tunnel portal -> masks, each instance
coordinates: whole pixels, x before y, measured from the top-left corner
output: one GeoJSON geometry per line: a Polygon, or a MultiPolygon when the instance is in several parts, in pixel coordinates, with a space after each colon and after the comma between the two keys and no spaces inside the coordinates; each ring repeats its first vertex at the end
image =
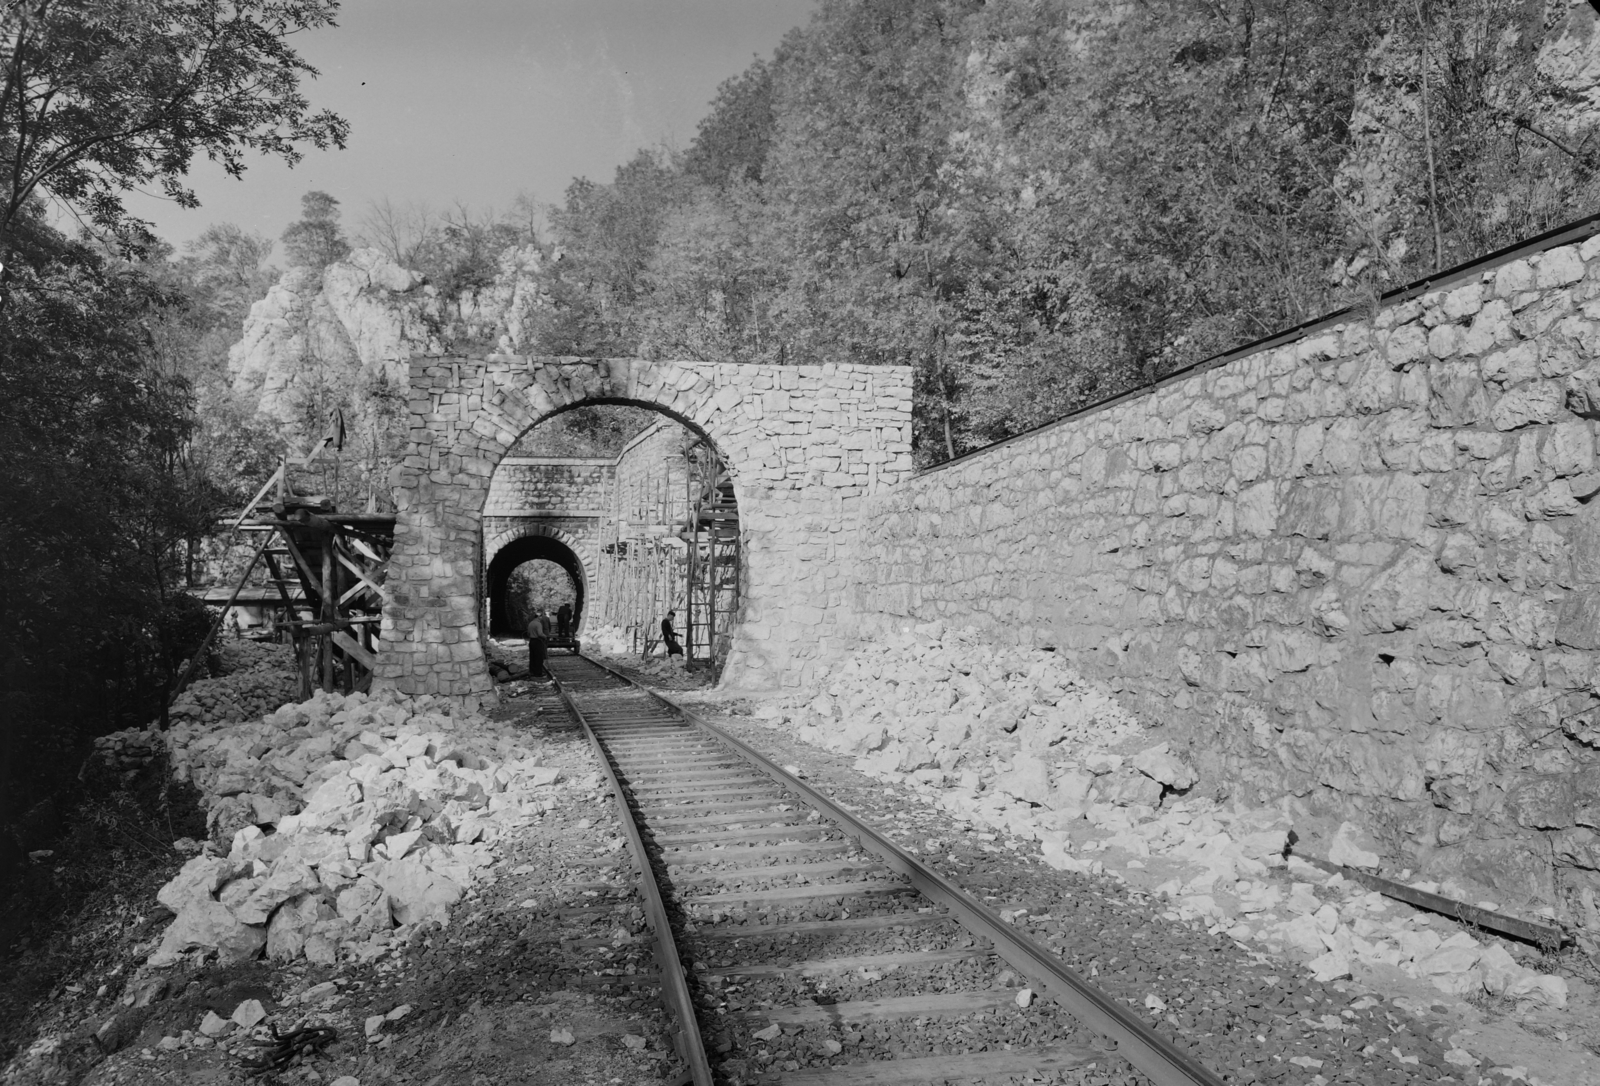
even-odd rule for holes
{"type": "Polygon", "coordinates": [[[544,535],[527,535],[511,541],[499,549],[490,562],[486,576],[490,635],[497,637],[523,634],[512,611],[508,597],[509,578],[512,572],[523,563],[541,559],[553,562],[565,570],[572,581],[576,598],[574,606],[574,627],[578,629],[584,612],[586,588],[582,563],[576,553],[560,540],[544,535]]]}

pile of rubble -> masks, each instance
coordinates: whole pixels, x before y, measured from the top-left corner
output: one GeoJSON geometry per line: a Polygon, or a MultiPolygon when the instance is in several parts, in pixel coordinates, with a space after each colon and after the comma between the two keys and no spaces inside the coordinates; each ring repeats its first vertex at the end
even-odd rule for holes
{"type": "MultiPolygon", "coordinates": [[[[1317,979],[1325,981],[1351,976],[1356,964],[1394,967],[1446,994],[1465,996],[1479,993],[1556,1007],[1566,1005],[1567,982],[1522,965],[1497,940],[1482,939],[1288,854],[1290,821],[1273,809],[1227,809],[1208,799],[1177,800],[1160,812],[1140,806],[1091,808],[1086,819],[1066,831],[1036,828],[1045,861],[1058,869],[1098,873],[1139,883],[1168,896],[1179,919],[1198,920],[1238,941],[1301,959],[1317,979]]],[[[1372,842],[1351,823],[1343,823],[1328,844],[1328,860],[1347,867],[1377,871],[1382,861],[1372,842]]],[[[1438,893],[1438,884],[1416,883],[1417,888],[1438,893]]],[[[1464,896],[1462,888],[1446,886],[1446,894],[1464,896]]],[[[1480,907],[1496,909],[1494,902],[1479,902],[1480,907]]]]}
{"type": "Polygon", "coordinates": [[[302,704],[288,704],[257,720],[231,724],[178,723],[167,734],[173,775],[194,782],[207,806],[212,839],[157,896],[176,916],[150,960],[152,966],[174,965],[185,953],[215,951],[224,962],[251,958],[264,951],[275,960],[371,960],[403,942],[409,928],[428,921],[440,922],[491,859],[489,844],[502,832],[543,815],[560,770],[541,766],[540,752],[498,732],[481,716],[454,714],[442,700],[323,693],[302,704]]]}
{"type": "Polygon", "coordinates": [[[196,680],[177,698],[170,710],[171,720],[208,724],[240,722],[258,718],[296,695],[292,648],[286,645],[241,640],[222,643],[217,650],[223,661],[219,676],[196,680]]]}
{"type": "MultiPolygon", "coordinates": [[[[1349,975],[1355,963],[1393,966],[1450,994],[1486,993],[1551,1006],[1565,1005],[1566,982],[1520,965],[1503,946],[1448,927],[1287,854],[1293,821],[1279,808],[1231,809],[1194,793],[1197,773],[1117,704],[1109,692],[1082,678],[1050,651],[994,648],[969,630],[950,631],[932,622],[856,650],[821,693],[763,704],[756,717],[818,747],[858,755],[854,768],[886,782],[906,785],[963,821],[1040,843],[1043,861],[1058,870],[1115,877],[1169,896],[1174,918],[1205,921],[1210,929],[1278,953],[1293,952],[1322,981],[1349,975]]],[[[1354,826],[1345,823],[1334,837],[1326,857],[1337,864],[1376,870],[1381,858],[1354,826]]]]}
{"type": "Polygon", "coordinates": [[[984,642],[972,628],[957,632],[933,622],[862,647],[845,662],[824,691],[809,699],[763,705],[757,715],[792,728],[799,739],[837,752],[858,754],[856,768],[885,780],[910,782],[937,790],[942,803],[958,815],[984,811],[985,820],[1005,825],[1012,816],[1031,818],[1040,806],[1076,819],[1095,802],[1159,804],[1164,792],[1189,790],[1196,782],[1195,773],[1158,743],[1130,758],[1115,751],[1149,743],[1144,728],[1103,689],[1086,681],[1051,651],[999,648],[984,642]]]}
{"type": "Polygon", "coordinates": [[[586,651],[603,655],[619,657],[632,654],[634,650],[632,637],[621,627],[614,625],[601,625],[587,628],[583,631],[582,640],[586,651]]]}
{"type": "MultiPolygon", "coordinates": [[[[218,675],[196,679],[177,698],[168,713],[174,724],[189,723],[207,725],[240,722],[257,718],[295,697],[292,649],[288,646],[240,639],[222,643],[212,655],[218,675]]],[[[165,740],[156,722],[146,727],[126,729],[95,738],[91,759],[128,780],[165,750],[165,740]]]]}

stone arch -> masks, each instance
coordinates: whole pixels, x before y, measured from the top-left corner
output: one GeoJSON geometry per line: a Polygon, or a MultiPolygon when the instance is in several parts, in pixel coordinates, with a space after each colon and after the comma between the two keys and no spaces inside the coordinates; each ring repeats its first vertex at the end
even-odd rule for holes
{"type": "Polygon", "coordinates": [[[711,441],[727,461],[738,501],[748,590],[723,683],[751,688],[798,684],[809,678],[823,645],[838,644],[849,623],[840,606],[846,586],[841,549],[850,546],[859,500],[910,475],[910,368],[843,365],[792,367],[627,359],[530,358],[512,355],[412,359],[408,452],[394,476],[397,525],[375,686],[419,694],[441,694],[474,702],[493,697],[482,651],[478,591],[481,581],[481,522],[491,474],[523,432],[557,413],[591,403],[624,403],[658,410],[711,441]]]}
{"type": "Polygon", "coordinates": [[[544,559],[560,565],[572,579],[576,590],[576,612],[581,623],[589,587],[595,580],[594,558],[589,548],[570,534],[556,527],[540,524],[521,524],[502,530],[487,540],[484,547],[485,569],[484,583],[488,613],[483,617],[490,635],[501,631],[512,632],[510,620],[500,611],[506,582],[512,570],[525,561],[544,559]]]}

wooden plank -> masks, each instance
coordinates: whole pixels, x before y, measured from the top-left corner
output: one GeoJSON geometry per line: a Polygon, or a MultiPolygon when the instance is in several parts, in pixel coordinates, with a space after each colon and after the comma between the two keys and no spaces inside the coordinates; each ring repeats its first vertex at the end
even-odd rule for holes
{"type": "Polygon", "coordinates": [[[712,799],[721,797],[746,796],[759,792],[775,792],[779,790],[767,778],[759,778],[747,784],[742,782],[714,788],[699,788],[679,789],[650,787],[646,788],[628,788],[629,792],[639,799],[654,802],[673,802],[691,798],[712,799]]]}
{"type": "Polygon", "coordinates": [[[920,1086],[927,1083],[954,1083],[1033,1073],[1067,1072],[1108,1058],[1089,1046],[1054,1044],[1048,1048],[974,1053],[876,1061],[809,1069],[761,1078],[762,1083],[776,1083],[780,1086],[920,1086]]]}
{"type": "Polygon", "coordinates": [[[762,938],[788,938],[794,935],[818,934],[835,935],[896,927],[926,926],[952,920],[948,913],[929,912],[886,914],[815,921],[788,922],[765,925],[742,925],[730,924],[699,927],[695,933],[697,938],[728,940],[740,940],[762,938]]]}
{"type": "Polygon", "coordinates": [[[964,1015],[1013,1005],[1018,989],[1001,988],[969,992],[945,993],[843,1002],[826,1006],[810,1005],[774,1008],[749,1016],[781,1025],[807,1026],[837,1023],[861,1023],[947,1015],[964,1015]]]}
{"type": "Polygon", "coordinates": [[[279,466],[263,485],[253,498],[245,505],[238,519],[233,526],[233,530],[237,531],[244,521],[248,517],[265,494],[279,479],[285,468],[281,462],[279,466]]]}
{"type": "Polygon", "coordinates": [[[806,976],[830,976],[862,969],[891,969],[945,963],[992,956],[992,950],[987,948],[971,948],[855,956],[803,961],[789,964],[769,964],[725,967],[705,970],[703,976],[751,977],[793,975],[806,976]]]}
{"type": "Polygon", "coordinates": [[[767,778],[745,777],[737,776],[724,771],[710,770],[702,772],[686,772],[675,774],[662,774],[640,775],[637,779],[624,768],[619,767],[619,776],[623,777],[624,784],[631,786],[637,784],[640,788],[653,789],[671,788],[680,784],[684,786],[714,784],[725,781],[737,783],[747,780],[765,781],[767,778]]]}
{"type": "Polygon", "coordinates": [[[331,635],[334,643],[348,655],[357,661],[370,672],[375,671],[376,667],[376,656],[348,634],[341,630],[335,630],[331,635]]]}
{"type": "Polygon", "coordinates": [[[853,841],[839,841],[791,843],[784,844],[687,851],[665,850],[661,853],[662,861],[669,867],[695,866],[737,859],[771,858],[777,856],[799,854],[816,855],[857,851],[858,847],[853,841]]]}
{"type": "Polygon", "coordinates": [[[660,754],[650,755],[632,754],[616,758],[622,771],[639,775],[669,776],[685,768],[708,767],[738,767],[742,762],[731,756],[720,756],[712,754],[689,753],[682,756],[660,754]]]}
{"type": "Polygon", "coordinates": [[[774,800],[762,798],[728,801],[686,805],[670,805],[655,803],[651,805],[651,818],[656,819],[691,818],[714,812],[733,812],[755,810],[774,810],[774,800]]]}
{"type": "Polygon", "coordinates": [[[684,905],[700,905],[710,907],[730,906],[741,903],[789,902],[823,898],[844,898],[875,895],[914,893],[914,889],[907,883],[884,880],[835,883],[822,883],[746,891],[732,890],[716,894],[687,896],[680,899],[684,905]]]}
{"type": "Polygon", "coordinates": [[[690,826],[701,825],[756,824],[760,825],[803,824],[805,820],[805,812],[774,812],[767,814],[755,813],[707,814],[686,818],[662,818],[651,816],[646,821],[651,828],[657,830],[680,829],[690,826]]]}
{"type": "Polygon", "coordinates": [[[831,826],[810,825],[806,826],[789,826],[775,827],[769,830],[758,829],[714,832],[702,834],[659,835],[654,837],[655,844],[663,846],[704,843],[719,841],[759,841],[777,838],[794,838],[818,836],[832,830],[831,826]]]}
{"type": "Polygon", "coordinates": [[[345,555],[336,551],[337,560],[358,577],[358,583],[346,591],[338,602],[342,607],[354,596],[362,591],[370,589],[378,599],[382,599],[380,586],[368,577],[368,572],[375,576],[386,572],[387,562],[381,562],[369,571],[364,571],[345,555]]]}
{"type": "Polygon", "coordinates": [[[790,864],[768,864],[756,867],[743,867],[675,875],[674,882],[680,885],[690,885],[699,883],[736,882],[754,878],[773,878],[800,875],[823,877],[831,877],[849,874],[875,874],[887,872],[888,868],[874,860],[845,860],[790,864]]]}

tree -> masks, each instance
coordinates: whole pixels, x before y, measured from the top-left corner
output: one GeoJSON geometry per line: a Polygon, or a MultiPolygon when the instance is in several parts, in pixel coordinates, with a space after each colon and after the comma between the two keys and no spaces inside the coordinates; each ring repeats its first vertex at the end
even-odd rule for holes
{"type": "Polygon", "coordinates": [[[329,111],[313,112],[300,90],[300,79],[318,74],[286,42],[291,34],[332,24],[338,0],[0,0],[0,244],[0,260],[12,244],[13,225],[31,198],[44,195],[63,202],[86,222],[130,248],[141,248],[149,242],[148,225],[127,215],[121,194],[138,186],[155,185],[183,207],[198,206],[198,198],[182,181],[197,152],[219,161],[232,177],[244,173],[246,151],[272,155],[294,164],[306,143],[319,148],[344,145],[348,124],[329,111]]]}
{"type": "Polygon", "coordinates": [[[159,717],[173,649],[163,617],[175,604],[184,577],[185,541],[206,531],[221,509],[223,496],[189,456],[194,428],[190,383],[181,373],[156,364],[152,326],[184,301],[133,265],[64,238],[32,213],[16,219],[12,299],[0,327],[0,698],[7,706],[0,742],[0,824],[56,787],[81,759],[88,736],[159,717]]]}
{"type": "Polygon", "coordinates": [[[722,83],[716,93],[707,116],[698,124],[696,137],[684,157],[683,170],[707,184],[720,187],[743,182],[760,183],[763,179],[766,161],[775,133],[776,119],[773,107],[773,65],[758,59],[748,69],[722,83]]]}
{"type": "Polygon", "coordinates": [[[281,237],[290,266],[319,270],[344,258],[350,251],[350,246],[343,233],[340,223],[339,201],[323,191],[311,191],[302,196],[302,218],[286,228],[281,237]]]}

